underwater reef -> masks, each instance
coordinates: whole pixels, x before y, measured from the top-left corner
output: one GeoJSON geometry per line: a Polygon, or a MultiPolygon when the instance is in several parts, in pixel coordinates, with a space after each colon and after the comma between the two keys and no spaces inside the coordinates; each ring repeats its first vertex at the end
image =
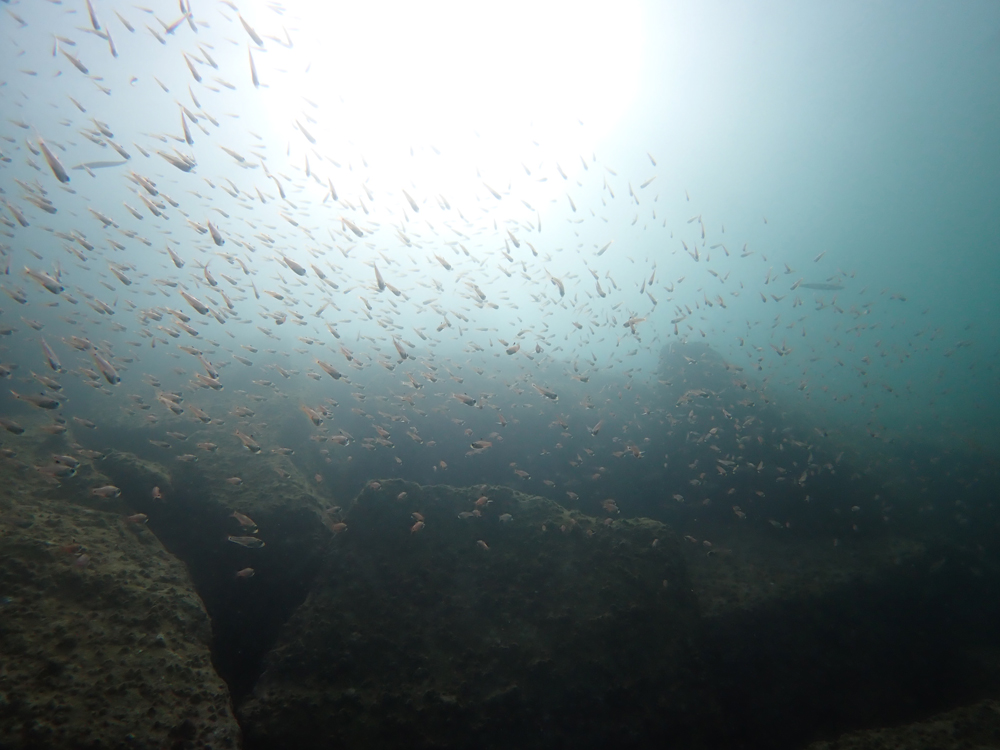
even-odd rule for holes
{"type": "Polygon", "coordinates": [[[212,666],[210,620],[184,564],[166,551],[160,541],[116,499],[91,496],[92,505],[53,495],[31,474],[20,476],[7,465],[0,495],[0,748],[238,748],[241,734],[233,714],[228,687],[212,666]]]}
{"type": "Polygon", "coordinates": [[[647,729],[665,741],[687,737],[692,725],[708,720],[715,710],[697,675],[698,616],[674,533],[660,523],[643,519],[609,522],[566,510],[552,501],[499,487],[425,487],[397,480],[371,483],[344,516],[346,524],[329,549],[307,600],[285,627],[250,701],[240,711],[248,740],[261,747],[316,742],[357,747],[505,746],[549,747],[571,738],[585,746],[606,746],[647,729]]]}
{"type": "Polygon", "coordinates": [[[76,748],[493,747],[774,747],[778,748],[961,747],[990,733],[991,704],[982,702],[1000,688],[996,667],[1000,564],[988,539],[997,521],[983,509],[962,537],[914,514],[879,532],[837,538],[774,524],[703,525],[698,537],[655,519],[625,516],[609,498],[595,515],[501,485],[423,485],[398,479],[370,480],[357,495],[310,481],[285,455],[249,463],[221,450],[212,469],[194,463],[166,467],[142,452],[111,451],[77,467],[74,475],[55,485],[30,466],[56,446],[22,443],[20,456],[4,458],[8,480],[0,490],[0,747],[76,748]]]}

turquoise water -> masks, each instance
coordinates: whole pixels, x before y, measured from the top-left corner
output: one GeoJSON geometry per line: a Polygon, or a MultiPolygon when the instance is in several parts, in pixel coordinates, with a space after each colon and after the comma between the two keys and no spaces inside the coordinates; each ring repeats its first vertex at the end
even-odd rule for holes
{"type": "MultiPolygon", "coordinates": [[[[309,316],[296,332],[330,345],[329,322],[347,342],[370,336],[369,358],[396,357],[390,337],[405,330],[413,346],[454,361],[480,346],[484,363],[503,350],[494,338],[553,351],[560,362],[650,373],[663,343],[699,339],[760,374],[773,392],[817,411],[829,425],[859,425],[887,438],[934,429],[935,437],[992,442],[996,387],[998,106],[995,91],[1000,43],[995,5],[892,4],[638,5],[590,25],[555,9],[534,19],[442,8],[426,17],[341,18],[356,47],[326,44],[336,13],[310,23],[309,7],[249,6],[244,13],[272,37],[256,45],[227,5],[195,14],[197,34],[172,8],[95,7],[103,31],[95,32],[84,5],[13,3],[5,10],[3,195],[31,224],[24,228],[5,211],[6,289],[24,288],[29,304],[6,303],[8,359],[37,369],[39,332],[57,341],[70,333],[64,316],[89,316],[91,338],[108,340],[116,357],[139,326],[174,347],[140,311],[157,305],[190,310],[173,287],[153,284],[158,277],[182,284],[234,319],[226,326],[196,315],[206,334],[256,346],[266,341],[249,319],[287,309],[309,316]],[[25,266],[57,274],[67,288],[128,307],[113,320],[52,296],[22,272],[25,266]],[[80,164],[122,162],[90,118],[102,120],[131,158],[126,164],[81,169],[80,164]],[[60,185],[33,143],[48,141],[72,180],[60,185]],[[280,279],[306,295],[289,305],[259,294],[280,279]],[[228,306],[196,267],[234,277],[228,306]],[[405,291],[405,300],[376,290],[371,265],[380,261],[385,279],[405,291]],[[186,174],[155,153],[177,149],[198,161],[186,174]],[[178,203],[176,208],[128,180],[135,170],[178,203]],[[191,226],[210,220],[231,240],[222,248],[191,226]],[[307,262],[323,264],[341,288],[324,287],[307,262]],[[283,265],[282,254],[308,268],[302,282],[283,265]],[[107,269],[118,263],[135,279],[125,288],[107,269]],[[28,192],[52,200],[51,216],[27,201],[28,192]],[[844,286],[835,292],[792,287],[796,281],[844,286]],[[48,326],[37,332],[16,320],[24,312],[48,326]],[[180,104],[198,121],[185,117],[193,146],[183,142],[180,104]],[[166,244],[188,263],[182,271],[168,262],[166,244]],[[253,84],[247,56],[256,54],[259,88],[253,84]],[[646,318],[634,334],[622,324],[632,316],[646,318]],[[507,229],[536,249],[514,248],[507,229]],[[559,297],[550,275],[564,280],[567,297],[559,297]],[[365,237],[355,237],[341,218],[357,223],[365,237]],[[117,223],[106,230],[89,208],[117,223]],[[65,237],[83,233],[93,250],[65,237]],[[142,197],[164,207],[152,216],[142,197]],[[412,342],[414,326],[431,335],[412,342]],[[455,265],[446,272],[434,254],[455,265]]],[[[531,378],[540,364],[520,357],[510,376],[531,378]]],[[[146,339],[131,349],[155,358],[146,339]]],[[[311,361],[287,350],[291,360],[307,368],[311,361]]]]}
{"type": "MultiPolygon", "coordinates": [[[[0,5],[0,449],[0,471],[18,482],[0,500],[6,558],[30,560],[4,580],[3,612],[31,633],[42,605],[64,607],[45,576],[103,586],[114,571],[132,575],[154,550],[211,618],[214,698],[239,719],[252,748],[294,729],[319,746],[381,725],[364,712],[411,690],[405,711],[427,704],[441,722],[424,739],[490,730],[454,717],[484,711],[515,738],[534,720],[511,708],[527,694],[493,683],[479,656],[510,648],[511,679],[530,685],[552,642],[518,643],[492,633],[500,610],[526,632],[552,625],[516,587],[556,566],[566,577],[550,598],[563,627],[580,591],[628,590],[633,562],[640,606],[683,597],[692,680],[691,738],[790,747],[859,727],[911,720],[987,694],[995,682],[993,511],[1000,384],[1000,6],[993,2],[349,4],[28,0],[0,5]],[[415,670],[402,676],[378,639],[393,640],[403,626],[369,638],[368,662],[342,645],[389,622],[364,622],[390,592],[446,644],[432,654],[392,641],[415,670]],[[290,625],[320,621],[303,629],[339,667],[305,672],[346,721],[299,727],[282,698],[315,656],[290,625]],[[463,659],[484,686],[479,697],[446,668],[430,691],[425,663],[453,658],[452,620],[425,604],[454,597],[482,617],[463,659]],[[398,567],[390,587],[342,587],[338,572],[382,556],[398,567]],[[392,684],[361,710],[356,690],[377,665],[392,684]],[[308,609],[326,594],[341,623],[308,609]],[[475,572],[459,587],[440,560],[475,572]]],[[[586,634],[565,658],[566,674],[614,676],[536,694],[553,738],[585,735],[590,706],[611,716],[592,746],[619,731],[615,699],[636,709],[620,719],[640,747],[676,731],[674,713],[650,729],[659,690],[686,692],[661,669],[654,689],[614,695],[616,651],[592,674],[586,634]]],[[[10,737],[34,737],[46,703],[9,710],[10,737]]],[[[613,597],[593,610],[610,634],[629,608],[613,597]]],[[[617,648],[640,665],[645,642],[613,633],[617,648]]],[[[15,658],[0,687],[39,672],[15,658]]],[[[207,666],[208,629],[190,644],[207,666]]]]}

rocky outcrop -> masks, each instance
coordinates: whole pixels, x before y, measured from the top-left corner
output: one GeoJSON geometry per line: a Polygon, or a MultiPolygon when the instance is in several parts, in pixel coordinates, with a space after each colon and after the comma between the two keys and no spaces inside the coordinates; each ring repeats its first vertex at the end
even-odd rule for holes
{"type": "Polygon", "coordinates": [[[212,622],[212,649],[214,665],[237,701],[251,689],[261,670],[261,660],[276,638],[280,627],[305,598],[318,564],[319,550],[328,543],[329,533],[321,522],[327,503],[321,500],[291,463],[282,457],[255,457],[248,462],[242,446],[232,450],[220,448],[210,470],[197,463],[178,462],[168,468],[151,458],[142,459],[131,453],[113,452],[101,462],[101,468],[122,490],[132,509],[149,515],[148,527],[169,552],[184,562],[212,622]],[[228,537],[253,534],[266,546],[249,548],[228,541],[228,537]],[[250,518],[256,526],[245,530],[232,514],[237,513],[250,518]],[[237,571],[254,570],[253,577],[238,578],[237,571]],[[158,485],[162,498],[153,498],[149,490],[158,485]],[[242,481],[236,485],[226,480],[239,474],[242,481]]]}
{"type": "Polygon", "coordinates": [[[8,477],[0,496],[0,747],[239,747],[240,733],[229,707],[232,694],[247,750],[292,747],[795,747],[859,727],[900,724],[967,702],[970,713],[895,730],[846,735],[823,748],[930,746],[948,733],[980,743],[993,707],[972,702],[998,688],[994,663],[1000,610],[1000,566],[989,545],[893,529],[834,537],[800,532],[796,523],[708,523],[699,510],[677,530],[646,518],[622,519],[613,500],[605,500],[599,518],[500,486],[425,486],[394,480],[369,483],[353,501],[339,484],[311,481],[281,454],[241,461],[242,454],[220,450],[221,472],[193,463],[162,464],[154,455],[114,452],[81,465],[76,476],[48,486],[30,464],[4,463],[8,477]],[[251,515],[262,547],[249,548],[226,540],[241,528],[233,512],[251,515]],[[90,494],[89,489],[111,481],[122,496],[90,494]],[[243,484],[226,481],[239,471],[243,484]],[[250,566],[256,576],[235,575],[250,566]]]}
{"type": "Polygon", "coordinates": [[[810,745],[806,750],[986,750],[1000,746],[1000,703],[994,700],[984,700],[937,715],[926,720],[894,727],[874,729],[848,733],[835,740],[817,742],[810,745]]]}
{"type": "Polygon", "coordinates": [[[696,676],[697,613],[673,533],[663,525],[649,520],[606,521],[569,511],[550,501],[499,487],[454,488],[391,481],[371,484],[345,513],[308,598],[286,626],[251,699],[240,712],[248,744],[254,747],[460,747],[627,747],[638,738],[683,741],[712,718],[713,708],[696,676]]]}
{"type": "Polygon", "coordinates": [[[120,500],[86,495],[86,483],[79,482],[74,491],[42,483],[32,469],[5,459],[0,504],[0,746],[12,748],[237,748],[241,735],[231,710],[229,691],[211,665],[209,619],[183,564],[167,552],[139,517],[130,521],[120,500]],[[79,501],[87,497],[94,501],[89,507],[79,501]]]}
{"type": "Polygon", "coordinates": [[[498,487],[453,488],[388,481],[373,483],[340,515],[307,599],[284,627],[250,699],[237,709],[248,747],[444,747],[801,747],[818,736],[897,717],[903,720],[940,710],[942,695],[966,697],[997,683],[980,656],[994,639],[996,578],[981,550],[887,535],[820,543],[772,526],[768,537],[750,526],[706,538],[678,537],[666,526],[648,519],[619,520],[611,503],[606,518],[592,518],[547,500],[498,487]]]}

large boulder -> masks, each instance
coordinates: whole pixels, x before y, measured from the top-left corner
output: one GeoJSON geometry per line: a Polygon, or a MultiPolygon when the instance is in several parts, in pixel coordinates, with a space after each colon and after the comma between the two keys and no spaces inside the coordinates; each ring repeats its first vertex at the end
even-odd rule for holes
{"type": "Polygon", "coordinates": [[[674,534],[665,525],[644,519],[618,522],[611,507],[606,520],[568,511],[554,502],[500,487],[426,487],[394,480],[371,484],[331,527],[336,529],[308,599],[286,625],[252,697],[239,711],[250,747],[625,747],[639,741],[689,739],[694,726],[705,726],[714,709],[694,674],[698,616],[674,534]]]}
{"type": "Polygon", "coordinates": [[[34,471],[6,459],[0,503],[0,748],[26,748],[237,748],[241,734],[232,713],[228,688],[213,669],[210,652],[210,621],[183,564],[168,553],[139,517],[132,520],[114,507],[115,497],[102,498],[43,484],[34,471]],[[92,508],[77,501],[83,497],[94,501],[92,508]]]}

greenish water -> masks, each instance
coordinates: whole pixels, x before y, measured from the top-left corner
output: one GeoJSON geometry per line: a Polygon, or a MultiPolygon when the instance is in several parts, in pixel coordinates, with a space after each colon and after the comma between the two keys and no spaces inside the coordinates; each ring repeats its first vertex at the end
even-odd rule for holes
{"type": "MultiPolygon", "coordinates": [[[[48,478],[53,493],[91,495],[103,455],[133,453],[175,483],[187,509],[214,503],[239,511],[236,477],[259,498],[307,497],[290,527],[315,537],[311,503],[348,504],[374,478],[463,487],[506,485],[598,518],[652,516],[712,552],[747,529],[833,550],[845,540],[939,533],[951,543],[988,546],[996,472],[1000,345],[1000,11],[996,3],[724,3],[337,5],[301,3],[132,4],[72,2],[5,2],[0,15],[0,356],[3,468],[48,478]],[[56,454],[84,462],[75,473],[56,454]]],[[[190,566],[216,628],[233,627],[235,645],[214,643],[216,666],[238,698],[249,695],[280,628],[309,588],[304,578],[292,587],[252,556],[228,543],[232,520],[186,535],[185,516],[152,494],[154,480],[135,473],[120,501],[190,566]],[[286,594],[254,604],[267,627],[258,633],[233,575],[257,564],[253,585],[286,594]]]]}

